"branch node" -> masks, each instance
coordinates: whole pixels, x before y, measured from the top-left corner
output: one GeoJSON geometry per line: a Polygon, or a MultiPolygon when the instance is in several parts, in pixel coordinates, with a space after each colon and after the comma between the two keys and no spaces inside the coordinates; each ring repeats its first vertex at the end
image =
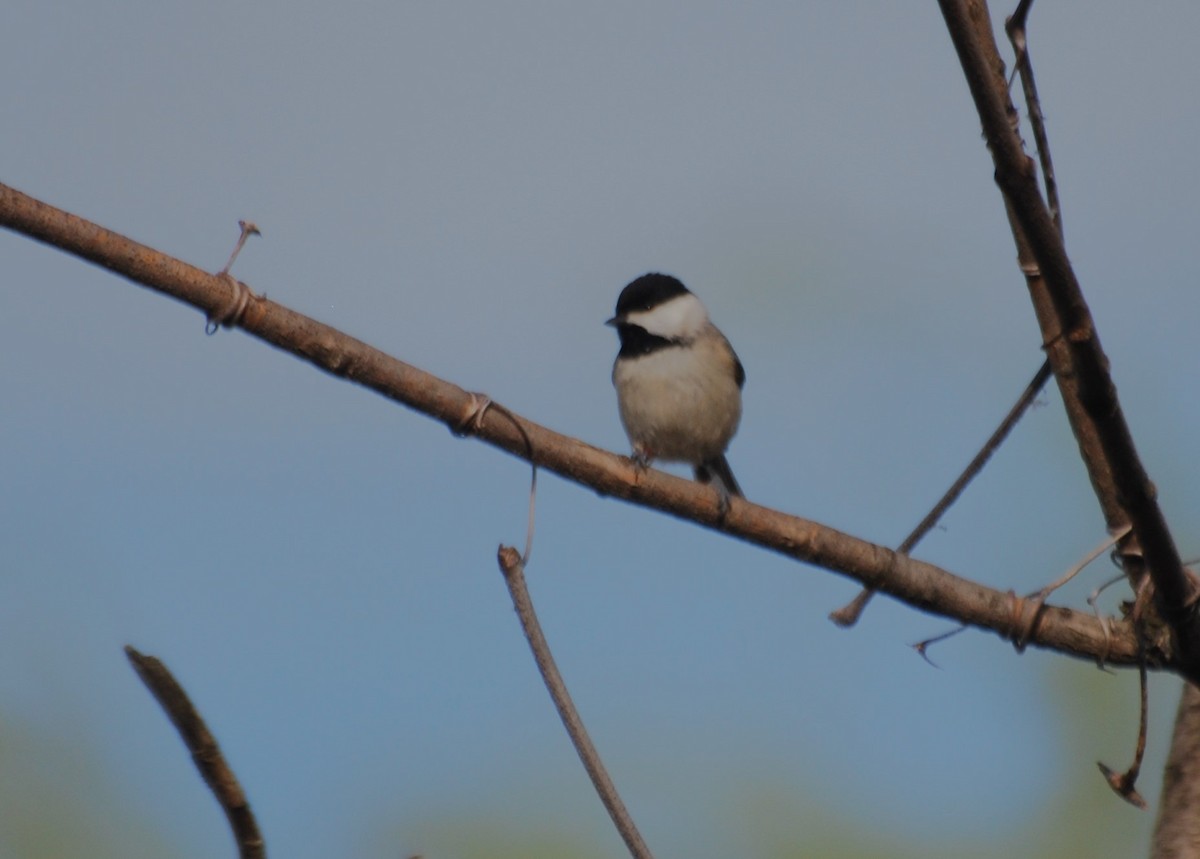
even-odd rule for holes
{"type": "Polygon", "coordinates": [[[225,270],[216,275],[217,278],[230,285],[232,291],[230,299],[223,309],[216,311],[209,311],[206,320],[205,334],[211,336],[221,327],[230,328],[241,324],[243,316],[251,300],[258,297],[247,285],[236,279],[225,270]]]}
{"type": "Polygon", "coordinates": [[[205,333],[210,336],[221,327],[232,327],[239,324],[251,298],[257,297],[247,286],[230,275],[231,268],[250,235],[263,235],[254,222],[242,219],[238,221],[240,236],[225,266],[216,276],[231,285],[233,292],[229,303],[220,311],[208,311],[205,333]]]}
{"type": "Polygon", "coordinates": [[[469,401],[463,415],[449,426],[451,433],[459,437],[464,437],[475,434],[482,430],[486,413],[493,404],[491,397],[484,393],[468,392],[469,401]]]}
{"type": "Polygon", "coordinates": [[[1043,592],[1038,592],[1028,597],[1020,597],[1011,589],[1006,593],[1011,605],[1011,625],[1008,636],[1017,653],[1023,653],[1032,638],[1047,595],[1043,592]],[[1032,610],[1027,612],[1027,605],[1032,605],[1032,610]]]}

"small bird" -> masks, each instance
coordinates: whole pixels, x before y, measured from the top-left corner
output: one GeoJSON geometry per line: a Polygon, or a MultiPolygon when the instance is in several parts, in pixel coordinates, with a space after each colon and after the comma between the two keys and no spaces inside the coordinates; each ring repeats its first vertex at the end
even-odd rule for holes
{"type": "Polygon", "coordinates": [[[645,467],[652,459],[689,463],[694,467],[696,479],[703,483],[715,482],[722,509],[727,509],[730,495],[743,495],[724,454],[739,425],[741,414],[741,389],[745,380],[744,368],[724,335],[712,324],[703,303],[674,276],[650,272],[629,283],[618,296],[615,316],[605,323],[616,328],[621,345],[612,372],[622,423],[632,446],[634,460],[645,467]]]}

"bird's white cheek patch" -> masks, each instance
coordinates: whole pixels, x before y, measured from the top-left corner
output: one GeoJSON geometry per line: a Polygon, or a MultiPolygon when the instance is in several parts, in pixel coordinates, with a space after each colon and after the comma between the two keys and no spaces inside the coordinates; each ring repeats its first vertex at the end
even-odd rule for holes
{"type": "Polygon", "coordinates": [[[703,305],[696,296],[688,293],[673,298],[663,304],[646,311],[637,311],[629,314],[626,318],[629,323],[642,328],[651,334],[669,339],[681,339],[693,336],[703,329],[708,320],[708,315],[703,305]]]}

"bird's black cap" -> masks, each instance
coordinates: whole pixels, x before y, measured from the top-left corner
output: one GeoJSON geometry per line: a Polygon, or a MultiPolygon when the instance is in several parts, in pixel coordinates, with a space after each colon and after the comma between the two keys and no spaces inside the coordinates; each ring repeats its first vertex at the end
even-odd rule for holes
{"type": "Polygon", "coordinates": [[[632,312],[648,310],[662,304],[673,297],[690,292],[680,280],[672,276],[659,273],[648,273],[634,280],[625,287],[620,294],[616,306],[616,316],[612,322],[632,312]]]}

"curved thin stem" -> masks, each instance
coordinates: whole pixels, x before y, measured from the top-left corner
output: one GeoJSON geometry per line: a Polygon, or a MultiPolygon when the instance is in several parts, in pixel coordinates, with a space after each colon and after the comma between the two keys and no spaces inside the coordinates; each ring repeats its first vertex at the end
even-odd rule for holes
{"type": "Polygon", "coordinates": [[[599,796],[634,859],[652,859],[652,855],[626,808],[585,728],[558,669],[538,620],[524,577],[524,567],[520,556],[513,547],[501,546],[498,553],[498,561],[523,630],[545,684],[570,738],[599,796]]]}

